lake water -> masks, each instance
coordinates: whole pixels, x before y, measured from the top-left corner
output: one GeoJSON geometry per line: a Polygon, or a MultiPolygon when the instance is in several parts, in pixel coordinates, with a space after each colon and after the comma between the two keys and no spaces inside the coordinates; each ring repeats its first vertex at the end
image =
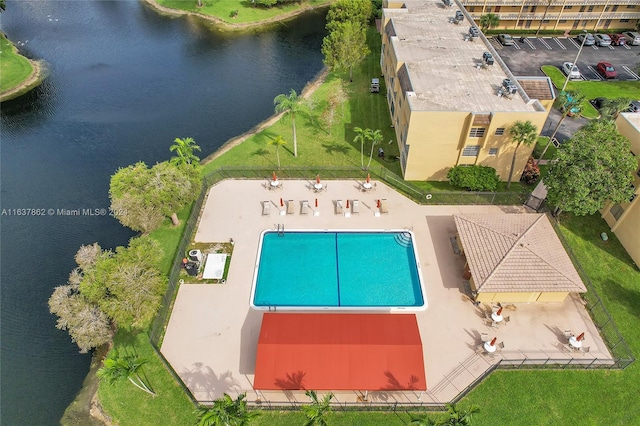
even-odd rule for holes
{"type": "Polygon", "coordinates": [[[15,100],[2,104],[0,141],[1,169],[1,247],[1,425],[55,425],[78,391],[90,364],[90,355],[80,355],[66,332],[55,329],[55,317],[48,312],[47,301],[54,287],[64,284],[74,265],[73,256],[80,245],[98,242],[104,249],[126,244],[133,233],[108,216],[66,216],[58,214],[59,209],[108,209],[109,177],[119,168],[141,160],[150,164],[170,158],[169,148],[175,137],[193,137],[202,148],[203,157],[216,150],[229,138],[244,132],[273,113],[273,97],[292,88],[298,91],[322,69],[321,40],[324,35],[324,15],[314,12],[265,32],[226,35],[200,19],[163,17],[136,0],[100,1],[7,1],[7,10],[2,15],[1,29],[15,42],[24,42],[21,51],[30,57],[47,61],[51,74],[41,87],[15,100]],[[17,216],[18,209],[46,210],[45,216],[17,216]]]}

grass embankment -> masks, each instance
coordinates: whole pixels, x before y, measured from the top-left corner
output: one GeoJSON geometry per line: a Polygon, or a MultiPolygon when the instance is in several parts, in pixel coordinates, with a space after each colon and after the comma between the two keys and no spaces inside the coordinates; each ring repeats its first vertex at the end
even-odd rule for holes
{"type": "Polygon", "coordinates": [[[0,94],[11,90],[28,80],[34,71],[34,67],[27,58],[19,54],[16,47],[7,39],[5,35],[0,32],[0,50],[1,54],[0,67],[0,94]]]}
{"type": "Polygon", "coordinates": [[[218,20],[231,25],[268,22],[274,20],[281,20],[283,16],[291,15],[292,16],[301,11],[310,8],[319,7],[330,4],[331,0],[305,0],[299,3],[290,3],[285,5],[268,8],[259,6],[253,6],[249,0],[202,0],[203,6],[198,8],[197,4],[197,0],[155,0],[158,5],[165,7],[210,16],[218,20]]]}
{"type": "MultiPolygon", "coordinates": [[[[598,97],[604,97],[610,99],[621,98],[640,99],[640,83],[633,81],[569,81],[566,90],[574,90],[580,92],[585,96],[585,100],[583,101],[581,115],[586,118],[593,119],[599,117],[599,113],[588,101],[598,97]]],[[[547,65],[542,67],[542,71],[549,76],[558,90],[562,88],[567,77],[555,66],[547,65]]]]}

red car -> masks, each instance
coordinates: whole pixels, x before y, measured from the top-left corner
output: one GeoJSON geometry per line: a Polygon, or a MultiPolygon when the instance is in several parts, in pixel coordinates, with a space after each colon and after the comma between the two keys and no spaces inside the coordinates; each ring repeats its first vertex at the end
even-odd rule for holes
{"type": "Polygon", "coordinates": [[[610,37],[613,45],[619,46],[626,45],[627,40],[623,34],[611,34],[610,37]]]}
{"type": "Polygon", "coordinates": [[[615,78],[617,77],[617,73],[614,67],[610,63],[606,62],[599,62],[597,65],[597,70],[601,75],[607,79],[615,78]]]}

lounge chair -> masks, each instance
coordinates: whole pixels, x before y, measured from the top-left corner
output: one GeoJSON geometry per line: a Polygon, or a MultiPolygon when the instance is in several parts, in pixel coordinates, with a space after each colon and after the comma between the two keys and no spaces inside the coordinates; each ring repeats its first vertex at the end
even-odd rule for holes
{"type": "Polygon", "coordinates": [[[262,215],[265,216],[269,216],[270,214],[270,208],[271,202],[269,201],[263,201],[262,204],[262,215]]]}
{"type": "Polygon", "coordinates": [[[302,202],[300,215],[301,214],[303,215],[307,215],[309,211],[309,207],[308,200],[303,200],[302,202]]]}
{"type": "Polygon", "coordinates": [[[388,214],[389,213],[387,201],[386,199],[381,199],[380,202],[380,213],[384,214],[388,214]]]}
{"type": "Polygon", "coordinates": [[[498,350],[503,350],[505,346],[504,343],[505,342],[500,342],[497,344],[498,350]]]}
{"type": "Polygon", "coordinates": [[[288,215],[292,215],[294,214],[294,210],[295,208],[293,200],[287,200],[287,207],[286,214],[288,215]]]}
{"type": "Polygon", "coordinates": [[[352,201],[352,213],[355,214],[359,214],[359,200],[355,199],[353,200],[352,201]]]}
{"type": "Polygon", "coordinates": [[[343,214],[343,207],[342,200],[336,200],[336,214],[340,215],[343,214]]]}
{"type": "Polygon", "coordinates": [[[481,339],[482,343],[484,343],[488,341],[490,341],[489,336],[487,333],[481,333],[481,339]]]}

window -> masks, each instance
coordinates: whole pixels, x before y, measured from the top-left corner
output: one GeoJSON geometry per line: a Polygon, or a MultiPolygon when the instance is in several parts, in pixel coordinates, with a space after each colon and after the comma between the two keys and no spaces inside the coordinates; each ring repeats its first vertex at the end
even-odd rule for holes
{"type": "Polygon", "coordinates": [[[567,6],[564,6],[564,9],[571,9],[574,7],[570,5],[567,6]]]}
{"type": "Polygon", "coordinates": [[[467,157],[473,157],[478,156],[478,155],[480,151],[480,145],[472,145],[464,147],[462,154],[462,156],[467,157]]]}
{"type": "Polygon", "coordinates": [[[489,151],[489,156],[497,156],[498,152],[498,148],[490,148],[489,151]]]}
{"type": "Polygon", "coordinates": [[[592,12],[594,10],[594,6],[592,5],[588,7],[587,12],[592,12]]]}
{"type": "Polygon", "coordinates": [[[620,23],[628,23],[629,21],[629,19],[620,19],[620,23]]]}
{"type": "Polygon", "coordinates": [[[501,6],[496,6],[494,10],[495,13],[500,12],[501,6]]]}
{"type": "Polygon", "coordinates": [[[470,132],[469,137],[484,137],[486,128],[471,128],[470,132]]]}
{"type": "Polygon", "coordinates": [[[626,8],[629,9],[635,9],[636,7],[636,5],[627,5],[626,8]]]}
{"type": "Polygon", "coordinates": [[[488,13],[492,12],[492,8],[493,7],[489,6],[486,8],[486,12],[488,13]]]}
{"type": "Polygon", "coordinates": [[[566,20],[560,20],[559,23],[565,23],[568,21],[566,20]]]}
{"type": "Polygon", "coordinates": [[[621,204],[616,204],[611,208],[610,212],[615,219],[616,221],[620,218],[624,211],[624,209],[619,205],[621,204]]]}
{"type": "Polygon", "coordinates": [[[500,136],[504,135],[505,129],[506,128],[496,128],[495,135],[496,136],[500,136]]]}

